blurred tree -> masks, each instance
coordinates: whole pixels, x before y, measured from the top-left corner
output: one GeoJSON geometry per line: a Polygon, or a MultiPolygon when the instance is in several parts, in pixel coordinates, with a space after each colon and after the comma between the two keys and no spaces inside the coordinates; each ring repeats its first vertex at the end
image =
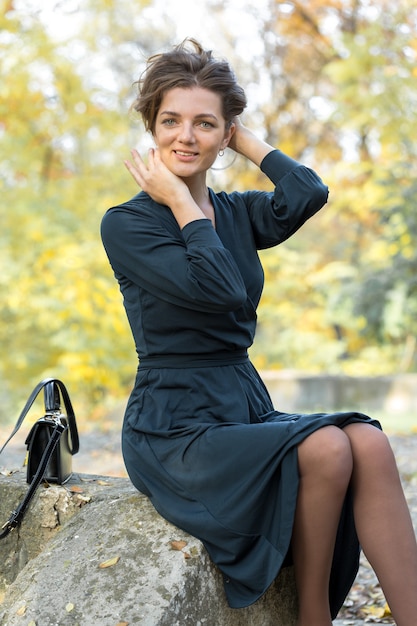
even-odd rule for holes
{"type": "Polygon", "coordinates": [[[417,9],[414,3],[404,0],[395,4],[382,0],[376,5],[362,5],[350,29],[342,31],[340,39],[340,57],[327,66],[325,71],[332,81],[334,110],[331,121],[339,130],[340,143],[344,148],[344,162],[333,169],[332,178],[338,191],[326,221],[326,232],[339,235],[332,242],[327,237],[325,245],[330,254],[340,255],[349,265],[346,276],[335,279],[337,294],[327,313],[340,327],[347,344],[347,352],[353,356],[350,371],[358,372],[366,367],[374,371],[402,371],[415,368],[415,338],[417,330],[414,314],[417,306],[415,283],[417,228],[415,216],[417,157],[416,146],[412,139],[417,119],[417,103],[415,87],[417,60],[416,32],[417,28],[417,9]],[[358,356],[363,358],[358,369],[358,356]]]}
{"type": "MultiPolygon", "coordinates": [[[[329,206],[286,244],[262,254],[268,281],[260,310],[259,338],[251,354],[260,367],[292,367],[314,370],[378,373],[415,367],[414,356],[416,293],[416,146],[412,139],[416,120],[416,54],[417,9],[410,0],[371,2],[367,0],[298,0],[278,1],[209,0],[203,39],[212,33],[214,49],[230,59],[250,99],[245,121],[292,156],[316,168],[331,187],[329,206]]],[[[161,1],[132,3],[125,0],[86,0],[81,10],[71,3],[56,2],[46,19],[47,6],[4,0],[0,4],[0,138],[1,231],[0,238],[1,286],[4,294],[0,330],[2,395],[23,398],[40,377],[53,374],[63,377],[88,413],[103,411],[115,396],[127,394],[136,368],[133,344],[115,283],[99,239],[99,223],[106,208],[133,195],[137,189],[120,163],[132,145],[145,145],[142,126],[127,114],[133,95],[132,82],[139,76],[146,56],[178,41],[177,4],[170,20],[166,20],[167,8],[161,1]]],[[[271,187],[257,169],[238,158],[232,169],[212,174],[213,187],[240,188],[271,187]]]]}
{"type": "Polygon", "coordinates": [[[0,160],[1,210],[0,257],[3,270],[0,279],[5,297],[1,315],[0,340],[2,348],[1,375],[4,395],[23,398],[40,378],[47,375],[61,376],[88,411],[106,401],[111,394],[126,393],[135,371],[133,344],[121,308],[121,299],[100,242],[99,225],[105,209],[135,191],[121,162],[132,139],[126,119],[126,95],[131,86],[134,63],[138,56],[133,22],[127,34],[127,17],[117,32],[121,42],[133,48],[127,58],[131,65],[121,72],[121,49],[110,55],[109,68],[102,50],[112,25],[113,3],[106,3],[110,9],[105,26],[98,30],[91,28],[92,14],[100,21],[102,17],[96,2],[83,14],[67,15],[76,20],[77,37],[61,35],[55,39],[42,22],[41,9],[24,13],[15,9],[13,2],[3,3],[1,15],[0,62],[2,77],[0,105],[0,131],[3,139],[0,160]],[[90,71],[86,71],[85,63],[91,63],[90,71]]]}
{"type": "MultiPolygon", "coordinates": [[[[366,0],[296,1],[280,2],[268,0],[259,7],[250,2],[241,8],[251,13],[255,34],[248,54],[254,51],[253,65],[234,63],[248,82],[254,84],[258,91],[253,121],[263,129],[268,140],[296,158],[316,168],[330,186],[330,203],[308,226],[280,248],[261,254],[269,279],[259,313],[260,323],[258,340],[251,354],[258,365],[346,371],[352,373],[383,373],[414,366],[410,353],[415,333],[409,312],[415,309],[415,297],[410,277],[413,268],[410,253],[416,234],[410,216],[415,196],[416,145],[411,139],[416,121],[416,99],[415,95],[417,8],[411,0],[400,0],[395,6],[388,0],[371,3],[366,0]],[[399,220],[404,228],[402,243],[392,246],[393,224],[399,220]],[[398,247],[409,245],[407,270],[398,247]],[[383,253],[384,248],[390,249],[392,254],[383,253]]],[[[241,162],[241,181],[249,186],[265,184],[256,170],[241,162]]],[[[230,22],[231,49],[238,49],[239,35],[230,22]]]]}

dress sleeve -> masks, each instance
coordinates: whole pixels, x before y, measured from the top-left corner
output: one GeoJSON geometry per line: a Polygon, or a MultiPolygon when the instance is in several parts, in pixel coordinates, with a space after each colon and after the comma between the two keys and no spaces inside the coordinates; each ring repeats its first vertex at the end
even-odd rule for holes
{"type": "Polygon", "coordinates": [[[170,213],[163,219],[155,219],[157,212],[169,212],[167,208],[155,204],[155,210],[142,212],[127,209],[122,206],[111,209],[104,216],[101,227],[102,240],[111,265],[122,287],[126,279],[154,296],[172,304],[199,311],[210,312],[220,312],[236,310],[247,300],[246,288],[238,268],[231,254],[223,245],[209,220],[203,219],[190,222],[181,231],[170,213]]]}
{"type": "Polygon", "coordinates": [[[261,164],[261,169],[275,185],[275,191],[270,193],[260,192],[247,192],[247,206],[256,242],[258,249],[272,247],[286,240],[300,228],[303,224],[326,204],[328,196],[328,188],[313,170],[299,163],[278,150],[274,150],[265,157],[261,164]]]}

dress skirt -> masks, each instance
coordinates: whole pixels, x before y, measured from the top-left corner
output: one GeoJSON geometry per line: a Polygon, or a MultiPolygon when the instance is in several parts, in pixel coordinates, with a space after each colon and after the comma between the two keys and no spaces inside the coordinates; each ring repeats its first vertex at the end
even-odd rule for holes
{"type": "MultiPolygon", "coordinates": [[[[291,563],[290,545],[299,483],[297,447],[308,435],[329,424],[342,428],[353,422],[367,422],[379,428],[378,422],[362,414],[352,412],[304,414],[288,414],[274,410],[270,397],[259,375],[248,359],[238,363],[209,365],[202,362],[189,367],[149,367],[141,364],[126,411],[122,436],[123,455],[129,476],[136,488],[148,496],[157,510],[164,518],[202,541],[213,561],[222,572],[227,600],[231,608],[241,608],[253,603],[262,596],[277,576],[282,567],[291,563]]],[[[358,571],[360,549],[355,529],[351,500],[348,492],[340,521],[330,584],[330,598],[332,617],[336,617],[358,571]]]]}

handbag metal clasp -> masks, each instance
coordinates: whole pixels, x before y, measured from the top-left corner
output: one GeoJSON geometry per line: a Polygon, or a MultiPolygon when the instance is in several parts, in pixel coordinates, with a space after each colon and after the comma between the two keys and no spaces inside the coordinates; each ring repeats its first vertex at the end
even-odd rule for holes
{"type": "Polygon", "coordinates": [[[58,410],[48,411],[43,415],[44,419],[47,419],[53,422],[59,421],[60,422],[63,415],[59,409],[58,410]]]}

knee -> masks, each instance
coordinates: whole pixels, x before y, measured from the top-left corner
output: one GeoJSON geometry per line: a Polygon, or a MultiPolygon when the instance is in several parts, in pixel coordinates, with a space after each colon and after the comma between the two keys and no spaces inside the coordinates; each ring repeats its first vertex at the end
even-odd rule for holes
{"type": "Polygon", "coordinates": [[[349,438],[342,430],[334,426],[328,426],[320,429],[304,440],[300,445],[298,451],[300,477],[308,474],[321,479],[330,481],[334,484],[339,483],[344,489],[352,476],[353,462],[352,451],[349,438]]]}
{"type": "Polygon", "coordinates": [[[388,437],[379,429],[369,424],[356,423],[348,426],[343,430],[349,438],[353,459],[354,465],[371,467],[376,469],[384,466],[388,469],[396,465],[395,459],[388,437]]]}

